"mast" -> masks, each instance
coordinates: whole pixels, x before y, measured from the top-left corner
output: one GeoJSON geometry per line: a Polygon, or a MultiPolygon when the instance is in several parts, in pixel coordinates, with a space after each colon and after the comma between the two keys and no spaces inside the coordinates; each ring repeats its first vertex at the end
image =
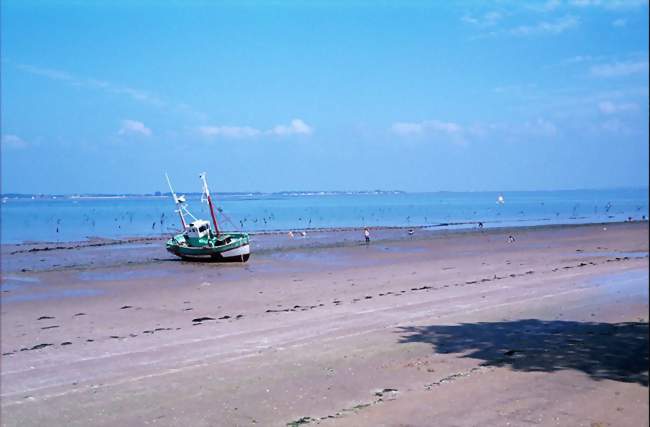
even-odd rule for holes
{"type": "Polygon", "coordinates": [[[181,198],[177,197],[177,196],[173,189],[169,178],[167,174],[168,173],[165,173],[166,179],[167,181],[175,203],[177,207],[177,211],[179,214],[181,222],[184,231],[187,227],[187,225],[184,218],[183,212],[183,208],[182,204],[184,201],[184,199],[182,195],[181,198]]]}
{"type": "Polygon", "coordinates": [[[211,215],[215,230],[216,235],[219,236],[219,229],[216,217],[214,210],[213,204],[208,187],[205,175],[205,172],[200,174],[200,178],[203,183],[203,191],[208,203],[210,210],[211,215]]]}

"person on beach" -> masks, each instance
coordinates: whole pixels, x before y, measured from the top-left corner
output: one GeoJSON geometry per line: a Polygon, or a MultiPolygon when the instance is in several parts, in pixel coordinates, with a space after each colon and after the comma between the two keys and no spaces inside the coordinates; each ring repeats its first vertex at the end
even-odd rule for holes
{"type": "Polygon", "coordinates": [[[478,227],[479,229],[483,229],[483,224],[482,222],[478,222],[478,227]]]}
{"type": "Polygon", "coordinates": [[[291,231],[288,232],[288,237],[292,239],[294,237],[294,233],[291,231]]]}
{"type": "Polygon", "coordinates": [[[508,242],[510,243],[514,243],[515,241],[515,240],[514,236],[510,235],[508,237],[508,242]]]}
{"type": "Polygon", "coordinates": [[[370,235],[368,227],[364,228],[364,232],[365,242],[367,244],[369,244],[370,240],[370,235]]]}

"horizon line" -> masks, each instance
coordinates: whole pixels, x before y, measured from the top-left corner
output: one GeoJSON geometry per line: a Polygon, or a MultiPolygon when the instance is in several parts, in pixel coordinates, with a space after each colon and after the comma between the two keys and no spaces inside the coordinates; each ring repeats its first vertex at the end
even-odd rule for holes
{"type": "MultiPolygon", "coordinates": [[[[265,194],[270,195],[277,194],[298,193],[302,194],[311,193],[327,193],[331,194],[352,193],[362,194],[373,193],[392,193],[415,194],[448,193],[487,193],[542,192],[569,191],[601,191],[624,190],[649,190],[650,186],[629,186],[578,188],[548,189],[502,189],[496,190],[492,189],[470,190],[446,190],[412,191],[395,189],[349,190],[290,190],[268,191],[213,191],[211,193],[229,195],[256,194],[265,194]]],[[[0,197],[21,196],[29,197],[33,196],[44,197],[122,197],[145,196],[156,197],[171,196],[171,192],[154,191],[145,193],[81,193],[77,192],[71,193],[30,193],[14,192],[0,193],[0,197]]],[[[176,191],[177,194],[192,195],[199,195],[203,193],[194,191],[188,192],[176,191]]]]}

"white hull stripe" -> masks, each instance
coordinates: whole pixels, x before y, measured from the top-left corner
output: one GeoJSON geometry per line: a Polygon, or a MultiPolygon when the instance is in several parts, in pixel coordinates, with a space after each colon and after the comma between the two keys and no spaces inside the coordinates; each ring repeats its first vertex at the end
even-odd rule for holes
{"type": "Polygon", "coordinates": [[[250,252],[250,247],[248,244],[241,246],[221,253],[221,256],[225,258],[233,257],[237,257],[249,254],[250,252]]]}

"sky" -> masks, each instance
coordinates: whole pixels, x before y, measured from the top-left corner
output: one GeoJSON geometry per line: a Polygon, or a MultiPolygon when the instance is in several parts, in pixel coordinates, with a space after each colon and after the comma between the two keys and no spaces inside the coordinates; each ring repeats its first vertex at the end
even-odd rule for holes
{"type": "Polygon", "coordinates": [[[214,192],[306,190],[494,191],[635,187],[648,186],[648,0],[463,1],[357,1],[57,1],[3,0],[1,4],[1,193],[147,193],[166,190],[165,171],[181,191],[200,191],[199,173],[205,171],[214,192]]]}

